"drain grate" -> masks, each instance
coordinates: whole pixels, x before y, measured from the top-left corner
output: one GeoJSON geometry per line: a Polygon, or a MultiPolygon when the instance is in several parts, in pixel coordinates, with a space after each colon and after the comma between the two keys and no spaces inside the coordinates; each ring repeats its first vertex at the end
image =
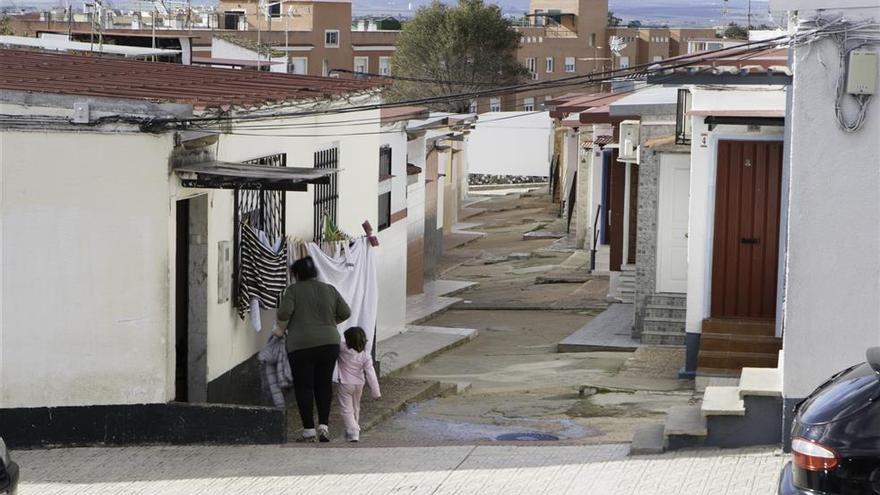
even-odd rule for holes
{"type": "Polygon", "coordinates": [[[500,435],[495,439],[498,441],[558,441],[559,437],[551,434],[532,432],[519,432],[517,433],[509,433],[500,435]]]}

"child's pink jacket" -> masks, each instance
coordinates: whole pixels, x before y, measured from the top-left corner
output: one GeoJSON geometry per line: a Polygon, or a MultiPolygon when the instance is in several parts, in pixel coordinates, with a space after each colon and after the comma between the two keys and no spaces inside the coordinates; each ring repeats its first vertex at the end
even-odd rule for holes
{"type": "Polygon", "coordinates": [[[350,385],[361,385],[368,384],[373,398],[379,397],[381,394],[377,378],[371,357],[366,351],[360,352],[347,348],[343,342],[340,351],[337,363],[339,378],[339,383],[350,385]]]}

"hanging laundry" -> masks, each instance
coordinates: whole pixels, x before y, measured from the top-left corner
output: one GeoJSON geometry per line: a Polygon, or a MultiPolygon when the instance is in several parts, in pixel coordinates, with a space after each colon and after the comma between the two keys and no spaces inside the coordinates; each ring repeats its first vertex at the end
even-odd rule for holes
{"type": "Polygon", "coordinates": [[[238,307],[239,315],[243,320],[250,313],[255,329],[260,331],[259,309],[272,309],[277,307],[281,296],[288,283],[288,245],[283,238],[271,243],[263,233],[243,223],[241,227],[240,272],[238,298],[238,307]]]}
{"type": "Polygon", "coordinates": [[[349,327],[358,326],[364,329],[368,338],[367,349],[371,349],[375,335],[378,312],[378,286],[374,253],[367,238],[360,238],[350,242],[346,241],[335,243],[332,256],[327,254],[319,245],[312,243],[307,244],[308,253],[313,259],[318,272],[320,281],[333,285],[349,305],[352,311],[351,318],[339,325],[340,336],[349,327]]]}
{"type": "Polygon", "coordinates": [[[284,391],[292,387],[292,373],[287,351],[286,340],[273,334],[263,349],[258,353],[262,390],[265,398],[279,408],[286,408],[284,391]]]}

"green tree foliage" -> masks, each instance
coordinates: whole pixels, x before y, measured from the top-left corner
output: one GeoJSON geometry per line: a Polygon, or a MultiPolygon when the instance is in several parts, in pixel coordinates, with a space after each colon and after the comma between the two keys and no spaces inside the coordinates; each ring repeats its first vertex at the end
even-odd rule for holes
{"type": "Polygon", "coordinates": [[[622,25],[622,19],[614,14],[614,12],[609,10],[607,14],[607,25],[610,27],[616,27],[622,25]]]}
{"type": "Polygon", "coordinates": [[[0,35],[13,35],[12,29],[10,26],[10,18],[4,14],[0,14],[0,35]]]}
{"type": "Polygon", "coordinates": [[[723,33],[723,38],[738,39],[748,39],[748,30],[741,26],[737,24],[732,22],[727,27],[723,33]]]}
{"type": "Polygon", "coordinates": [[[627,25],[628,28],[638,28],[642,27],[642,25],[641,21],[637,20],[631,20],[627,25]]]}
{"type": "MultiPolygon", "coordinates": [[[[392,62],[393,76],[429,80],[434,82],[395,80],[386,93],[390,101],[402,101],[472,92],[522,82],[529,72],[514,57],[520,42],[520,35],[502,15],[499,6],[484,4],[482,0],[461,0],[454,7],[436,1],[430,6],[420,8],[412,19],[404,24],[392,62]]],[[[468,110],[469,100],[431,104],[434,109],[446,111],[460,112],[468,110]]]]}

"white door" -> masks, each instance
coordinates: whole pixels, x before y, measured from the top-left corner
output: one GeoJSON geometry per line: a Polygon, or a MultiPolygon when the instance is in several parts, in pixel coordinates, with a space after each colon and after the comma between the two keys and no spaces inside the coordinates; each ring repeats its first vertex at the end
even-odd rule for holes
{"type": "Polygon", "coordinates": [[[674,293],[687,293],[687,251],[688,241],[687,236],[689,209],[690,154],[667,154],[661,154],[660,161],[658,239],[657,266],[657,292],[674,293]]]}

